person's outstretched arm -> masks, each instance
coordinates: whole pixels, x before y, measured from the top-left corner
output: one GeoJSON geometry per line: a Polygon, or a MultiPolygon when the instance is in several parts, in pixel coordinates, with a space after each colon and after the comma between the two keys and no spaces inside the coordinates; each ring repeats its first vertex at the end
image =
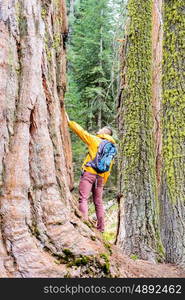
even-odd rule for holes
{"type": "Polygon", "coordinates": [[[69,117],[66,111],[65,112],[66,117],[68,124],[70,121],[69,117]]]}
{"type": "Polygon", "coordinates": [[[66,111],[66,118],[68,122],[69,127],[80,137],[82,141],[88,145],[95,141],[96,139],[96,137],[94,135],[90,134],[85,130],[77,123],[73,121],[70,121],[69,117],[66,111]]]}

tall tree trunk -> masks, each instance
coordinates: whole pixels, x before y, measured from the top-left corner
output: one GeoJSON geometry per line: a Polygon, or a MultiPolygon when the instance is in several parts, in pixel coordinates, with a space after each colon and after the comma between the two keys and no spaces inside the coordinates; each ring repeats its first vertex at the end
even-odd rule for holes
{"type": "Polygon", "coordinates": [[[75,0],[70,0],[70,15],[74,17],[74,8],[75,0]]]}
{"type": "Polygon", "coordinates": [[[84,255],[93,257],[89,264],[77,271],[79,276],[86,274],[90,264],[96,266],[93,276],[106,276],[103,269],[104,264],[99,260],[99,253],[107,252],[100,240],[96,238],[93,230],[81,220],[70,192],[73,185],[72,165],[70,141],[66,121],[64,115],[64,96],[66,85],[65,36],[67,32],[65,0],[47,0],[43,1],[35,0],[0,0],[0,41],[1,45],[0,68],[0,135],[1,139],[0,148],[0,277],[62,277],[70,274],[73,269],[68,269],[66,263],[84,255]]]}
{"type": "Polygon", "coordinates": [[[163,80],[163,100],[162,104],[163,110],[162,122],[163,126],[163,145],[162,149],[163,163],[161,189],[162,217],[161,218],[162,237],[166,252],[166,257],[167,261],[181,264],[185,267],[185,92],[185,75],[184,71],[185,51],[184,47],[185,33],[185,4],[183,0],[164,0],[164,36],[163,80]]]}
{"type": "Polygon", "coordinates": [[[69,24],[68,28],[69,30],[69,35],[68,44],[72,43],[71,42],[72,36],[72,31],[73,33],[72,29],[74,21],[74,10],[75,0],[70,0],[69,3],[69,14],[68,12],[69,20],[69,24]]]}
{"type": "Polygon", "coordinates": [[[118,105],[120,137],[120,163],[119,167],[120,173],[120,192],[123,196],[120,200],[119,228],[117,238],[117,244],[129,255],[134,254],[144,259],[155,260],[158,256],[163,255],[159,234],[159,207],[157,193],[157,185],[155,164],[154,129],[152,106],[152,78],[151,74],[152,62],[152,5],[153,1],[130,0],[128,4],[129,23],[128,25],[126,43],[123,52],[123,63],[122,87],[118,105]]]}
{"type": "MultiPolygon", "coordinates": [[[[103,58],[103,35],[102,37],[103,31],[103,27],[101,24],[100,31],[100,50],[99,54],[100,60],[99,64],[100,68],[100,71],[103,72],[103,66],[102,62],[103,58]]],[[[102,103],[104,100],[103,101],[102,96],[99,96],[99,101],[98,118],[98,128],[101,128],[102,126],[102,103]]],[[[100,14],[101,21],[102,23],[103,10],[102,8],[100,14]]],[[[102,83],[100,81],[99,85],[100,89],[102,87],[102,83]]]]}

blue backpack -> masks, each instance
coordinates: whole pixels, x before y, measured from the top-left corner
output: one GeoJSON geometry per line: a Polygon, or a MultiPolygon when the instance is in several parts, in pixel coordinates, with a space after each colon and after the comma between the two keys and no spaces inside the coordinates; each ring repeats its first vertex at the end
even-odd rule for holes
{"type": "Polygon", "coordinates": [[[109,171],[110,165],[112,160],[116,154],[117,152],[116,146],[112,143],[107,140],[103,140],[99,145],[97,153],[94,159],[87,163],[86,166],[90,166],[91,167],[98,173],[103,173],[109,171]]]}

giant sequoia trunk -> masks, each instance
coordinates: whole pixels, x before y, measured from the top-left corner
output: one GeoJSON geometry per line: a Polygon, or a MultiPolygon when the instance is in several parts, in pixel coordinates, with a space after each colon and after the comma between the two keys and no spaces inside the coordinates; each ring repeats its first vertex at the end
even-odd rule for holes
{"type": "Polygon", "coordinates": [[[106,253],[106,249],[90,227],[81,220],[70,193],[73,183],[70,140],[64,115],[64,97],[66,81],[65,74],[66,69],[65,50],[65,42],[67,31],[65,0],[18,0],[0,0],[0,42],[1,46],[0,65],[0,135],[1,139],[0,150],[0,270],[0,277],[56,277],[71,276],[72,267],[68,269],[66,262],[73,264],[78,256],[78,276],[83,276],[89,269],[90,264],[96,266],[91,275],[98,276],[108,276],[110,270],[105,268],[105,261],[99,257],[99,253],[106,253]],[[89,256],[88,260],[84,256],[89,256]],[[80,270],[81,262],[83,266],[80,270]]]}
{"type": "Polygon", "coordinates": [[[162,214],[161,221],[162,235],[163,241],[166,251],[166,255],[167,261],[181,264],[185,267],[185,92],[185,75],[184,71],[185,51],[184,46],[185,34],[185,4],[183,0],[172,0],[174,1],[164,0],[164,45],[163,82],[163,100],[162,104],[163,110],[162,120],[163,126],[163,149],[162,147],[163,161],[161,191],[162,214]]]}
{"type": "MultiPolygon", "coordinates": [[[[159,207],[157,194],[156,161],[156,153],[154,139],[154,125],[152,105],[152,9],[153,1],[134,0],[130,0],[128,4],[128,9],[129,21],[127,25],[127,31],[126,42],[123,48],[122,59],[122,73],[121,92],[118,105],[120,138],[120,165],[118,169],[120,170],[120,176],[119,180],[121,197],[120,202],[119,226],[117,238],[117,244],[129,255],[134,254],[144,259],[156,260],[158,253],[163,255],[159,234],[159,207]]],[[[158,103],[154,100],[156,107],[158,103]]]]}

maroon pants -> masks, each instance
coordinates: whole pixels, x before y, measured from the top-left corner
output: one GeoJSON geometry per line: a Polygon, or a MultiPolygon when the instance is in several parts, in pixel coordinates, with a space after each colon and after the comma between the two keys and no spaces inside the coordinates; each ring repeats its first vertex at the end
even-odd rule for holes
{"type": "Polygon", "coordinates": [[[81,177],[79,187],[79,208],[83,215],[85,219],[88,219],[88,200],[91,190],[93,197],[93,201],[95,205],[95,209],[97,218],[97,229],[102,232],[104,231],[104,209],[102,195],[103,197],[103,177],[93,174],[90,173],[85,171],[81,177]]]}

